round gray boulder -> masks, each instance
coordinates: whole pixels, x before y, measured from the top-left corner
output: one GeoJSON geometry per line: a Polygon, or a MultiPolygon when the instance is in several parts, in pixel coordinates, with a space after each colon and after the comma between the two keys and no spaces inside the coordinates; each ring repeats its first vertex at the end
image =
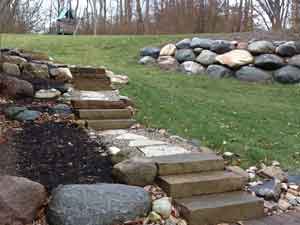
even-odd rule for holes
{"type": "Polygon", "coordinates": [[[186,49],[190,48],[191,42],[191,40],[189,39],[184,39],[176,43],[176,48],[179,49],[186,49]]]}
{"type": "Polygon", "coordinates": [[[296,55],[292,57],[288,60],[288,64],[293,66],[300,67],[300,55],[296,55]]]}
{"type": "Polygon", "coordinates": [[[295,55],[296,53],[296,47],[295,43],[291,41],[292,42],[287,42],[278,46],[276,49],[276,53],[281,56],[286,57],[290,57],[295,55]]]}
{"type": "Polygon", "coordinates": [[[272,75],[269,73],[261,69],[255,67],[245,66],[244,66],[235,73],[236,78],[243,81],[252,82],[267,82],[272,80],[272,75]]]}
{"type": "Polygon", "coordinates": [[[255,41],[248,45],[248,49],[251,53],[256,54],[266,54],[273,53],[275,51],[275,47],[272,42],[266,41],[255,41]]]}
{"type": "Polygon", "coordinates": [[[143,188],[117,184],[95,184],[91,185],[67,185],[59,187],[53,191],[47,212],[47,218],[49,225],[108,225],[121,224],[127,221],[132,220],[145,215],[148,214],[151,208],[151,202],[150,195],[143,188]]]}
{"type": "Polygon", "coordinates": [[[140,55],[141,57],[148,56],[149,56],[156,59],[158,58],[160,53],[160,49],[155,47],[146,47],[142,49],[141,48],[140,55]]]}
{"type": "Polygon", "coordinates": [[[216,60],[217,54],[209,50],[203,50],[200,54],[196,59],[196,61],[203,65],[207,65],[206,66],[213,64],[217,62],[216,60]]]}
{"type": "Polygon", "coordinates": [[[143,186],[141,187],[148,185],[153,184],[157,174],[157,167],[155,163],[149,159],[145,158],[135,158],[127,160],[117,164],[113,167],[113,174],[116,179],[122,183],[124,183],[130,185],[139,186],[143,186]]]}
{"type": "Polygon", "coordinates": [[[204,39],[196,37],[194,37],[191,42],[190,47],[194,49],[195,48],[197,48],[210,49],[212,45],[213,41],[214,40],[208,39],[204,39]]]}
{"type": "Polygon", "coordinates": [[[181,50],[177,50],[175,56],[176,60],[181,63],[187,61],[191,61],[195,60],[195,56],[194,52],[190,49],[179,49],[181,50]]]}
{"type": "Polygon", "coordinates": [[[223,40],[215,40],[214,42],[213,40],[210,50],[219,54],[222,54],[230,51],[231,49],[231,42],[223,40]]]}
{"type": "Polygon", "coordinates": [[[264,55],[260,55],[255,58],[255,66],[263,69],[270,70],[274,70],[279,68],[283,66],[284,66],[284,62],[282,58],[274,54],[262,54],[264,55]]]}
{"type": "Polygon", "coordinates": [[[157,61],[160,68],[166,70],[172,71],[176,71],[178,69],[179,65],[178,61],[174,58],[170,56],[160,56],[157,61]]]}
{"type": "Polygon", "coordinates": [[[183,63],[180,66],[180,70],[185,73],[189,75],[203,74],[205,71],[204,67],[201,65],[195,62],[191,61],[187,61],[183,63]]]}
{"type": "Polygon", "coordinates": [[[211,65],[207,67],[206,73],[207,73],[209,77],[214,78],[224,78],[233,76],[233,71],[230,69],[224,66],[220,65],[211,65]]]}
{"type": "Polygon", "coordinates": [[[300,69],[296,67],[288,65],[288,66],[283,67],[280,69],[274,72],[274,76],[275,80],[279,82],[279,83],[290,84],[296,83],[300,82],[300,69]]]}

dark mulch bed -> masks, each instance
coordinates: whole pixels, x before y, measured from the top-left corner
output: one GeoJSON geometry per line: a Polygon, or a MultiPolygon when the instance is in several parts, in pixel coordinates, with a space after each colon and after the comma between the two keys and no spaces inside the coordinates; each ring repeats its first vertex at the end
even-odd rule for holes
{"type": "Polygon", "coordinates": [[[13,151],[16,158],[14,161],[16,164],[16,175],[23,176],[40,183],[46,186],[49,191],[61,184],[95,183],[100,182],[105,182],[112,183],[111,173],[112,165],[108,157],[103,154],[105,150],[103,144],[100,139],[91,139],[84,130],[68,123],[62,123],[46,122],[42,124],[32,123],[25,124],[22,130],[18,132],[13,136],[11,141],[12,145],[9,151],[13,151]]]}

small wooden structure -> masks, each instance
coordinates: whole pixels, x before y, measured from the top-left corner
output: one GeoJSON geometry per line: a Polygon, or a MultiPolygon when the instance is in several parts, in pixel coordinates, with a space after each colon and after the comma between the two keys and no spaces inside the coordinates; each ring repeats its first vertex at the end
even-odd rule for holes
{"type": "Polygon", "coordinates": [[[67,35],[72,35],[76,29],[77,21],[75,17],[74,18],[74,13],[72,9],[63,8],[57,19],[57,32],[58,34],[67,35]]]}

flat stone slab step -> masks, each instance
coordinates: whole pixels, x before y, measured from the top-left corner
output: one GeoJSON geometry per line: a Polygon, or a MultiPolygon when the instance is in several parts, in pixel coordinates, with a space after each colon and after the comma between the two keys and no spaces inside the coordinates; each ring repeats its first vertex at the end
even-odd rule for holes
{"type": "Polygon", "coordinates": [[[179,146],[173,145],[159,145],[157,146],[150,146],[142,147],[138,148],[144,153],[146,157],[164,156],[168,155],[181,154],[187,154],[191,152],[179,146]]]}
{"type": "Polygon", "coordinates": [[[131,105],[129,101],[120,97],[117,91],[77,91],[75,92],[74,92],[71,98],[71,102],[74,108],[79,109],[122,109],[126,108],[131,105]]]}
{"type": "Polygon", "coordinates": [[[132,119],[116,119],[114,120],[88,120],[86,121],[89,128],[95,129],[98,130],[117,129],[127,129],[134,125],[136,121],[132,119]]]}
{"type": "Polygon", "coordinates": [[[245,220],[263,217],[264,215],[264,204],[262,200],[251,195],[245,192],[229,192],[227,193],[217,194],[201,196],[178,199],[175,199],[176,204],[180,207],[180,211],[183,217],[187,220],[189,225],[213,225],[221,223],[230,223],[245,220]]]}
{"type": "Polygon", "coordinates": [[[133,114],[132,110],[128,109],[81,109],[77,110],[78,117],[81,119],[91,119],[95,120],[100,119],[128,119],[132,118],[133,114]]]}
{"type": "Polygon", "coordinates": [[[176,175],[160,176],[157,179],[157,184],[171,197],[176,198],[180,198],[206,194],[223,193],[225,192],[242,190],[245,184],[245,181],[243,177],[239,175],[232,172],[224,171],[214,171],[212,172],[206,172],[176,175]]]}
{"type": "Polygon", "coordinates": [[[153,160],[157,163],[158,167],[158,174],[162,176],[165,175],[180,174],[193,173],[209,171],[224,170],[225,168],[224,160],[223,158],[212,153],[204,153],[194,153],[182,154],[170,155],[166,156],[152,157],[153,160]]]}

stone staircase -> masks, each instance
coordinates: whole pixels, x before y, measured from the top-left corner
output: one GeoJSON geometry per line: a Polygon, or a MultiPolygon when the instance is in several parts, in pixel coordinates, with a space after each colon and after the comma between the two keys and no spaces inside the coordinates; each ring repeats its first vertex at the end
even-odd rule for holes
{"type": "Polygon", "coordinates": [[[136,122],[133,118],[134,115],[133,104],[126,96],[120,96],[118,90],[113,90],[110,79],[106,74],[106,70],[102,68],[80,67],[71,67],[71,70],[74,77],[74,86],[76,91],[73,94],[71,98],[71,103],[75,111],[77,119],[83,121],[88,127],[99,130],[114,129],[124,129],[129,128],[136,122]]]}
{"type": "Polygon", "coordinates": [[[173,198],[183,217],[187,220],[189,225],[213,225],[221,223],[228,223],[257,218],[264,216],[264,205],[263,201],[243,191],[243,188],[246,182],[246,178],[239,174],[232,172],[226,171],[223,158],[211,153],[202,152],[200,153],[192,153],[153,157],[151,158],[158,164],[159,174],[157,179],[157,183],[169,196],[173,198]]]}

